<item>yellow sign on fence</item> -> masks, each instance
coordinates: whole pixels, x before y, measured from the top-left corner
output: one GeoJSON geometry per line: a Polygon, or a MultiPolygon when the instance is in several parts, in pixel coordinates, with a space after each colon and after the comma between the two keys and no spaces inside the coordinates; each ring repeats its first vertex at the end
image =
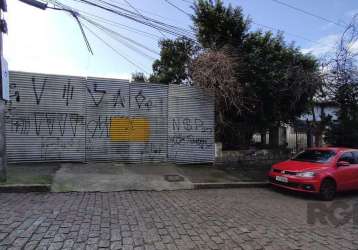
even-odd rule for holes
{"type": "Polygon", "coordinates": [[[150,137],[150,124],[148,118],[134,118],[116,117],[112,117],[111,121],[110,130],[110,138],[112,142],[148,142],[150,137]]]}

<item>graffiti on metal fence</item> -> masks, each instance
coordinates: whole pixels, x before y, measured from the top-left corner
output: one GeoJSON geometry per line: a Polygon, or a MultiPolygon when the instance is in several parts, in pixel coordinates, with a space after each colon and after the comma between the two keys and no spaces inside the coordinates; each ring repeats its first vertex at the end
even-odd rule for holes
{"type": "Polygon", "coordinates": [[[46,84],[48,79],[47,77],[43,79],[42,83],[40,84],[40,88],[38,88],[35,77],[32,77],[32,84],[34,95],[34,96],[36,100],[37,105],[41,104],[40,103],[45,90],[46,84]]]}
{"type": "Polygon", "coordinates": [[[10,141],[9,145],[10,159],[25,157],[37,160],[56,159],[75,159],[77,154],[82,159],[86,157],[117,158],[126,158],[136,157],[140,160],[155,160],[168,158],[168,143],[174,145],[175,149],[195,146],[199,150],[204,150],[213,147],[213,126],[206,120],[199,117],[173,117],[168,122],[168,86],[138,84],[108,80],[98,78],[64,77],[17,72],[12,74],[15,78],[10,78],[10,92],[11,100],[7,103],[6,126],[7,135],[10,141]],[[168,135],[168,126],[172,130],[172,134],[168,135]]]}
{"type": "Polygon", "coordinates": [[[193,145],[198,147],[202,149],[206,149],[213,146],[212,135],[213,131],[211,127],[205,125],[205,122],[201,119],[197,118],[183,117],[173,117],[172,120],[172,127],[173,135],[169,135],[169,142],[176,146],[185,145],[193,145]]]}

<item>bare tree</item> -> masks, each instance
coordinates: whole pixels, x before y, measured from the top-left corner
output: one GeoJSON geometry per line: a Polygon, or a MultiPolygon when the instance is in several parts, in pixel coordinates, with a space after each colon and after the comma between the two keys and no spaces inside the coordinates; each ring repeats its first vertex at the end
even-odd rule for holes
{"type": "Polygon", "coordinates": [[[210,51],[205,53],[204,53],[194,60],[191,73],[192,78],[196,85],[210,92],[215,93],[217,100],[224,105],[223,109],[234,107],[239,112],[241,111],[243,103],[241,97],[242,89],[241,85],[237,80],[235,76],[235,67],[237,63],[223,51],[210,51]]]}
{"type": "Polygon", "coordinates": [[[221,51],[208,51],[203,53],[194,60],[191,67],[191,77],[195,85],[203,89],[211,95],[215,95],[216,109],[217,131],[219,134],[222,130],[233,126],[226,118],[227,113],[232,112],[239,114],[245,108],[242,94],[243,90],[242,85],[235,76],[235,67],[237,67],[237,60],[235,60],[224,51],[220,50],[221,51]]]}
{"type": "MultiPolygon", "coordinates": [[[[358,120],[358,38],[358,13],[352,19],[352,20],[343,33],[336,46],[337,47],[334,53],[328,56],[323,60],[322,67],[322,77],[324,84],[321,89],[320,96],[317,96],[317,100],[327,100],[333,103],[339,108],[338,117],[340,124],[344,120],[350,120],[351,121],[358,120]]],[[[321,115],[321,120],[326,122],[316,122],[316,127],[322,130],[324,130],[327,126],[327,118],[323,111],[321,115]]],[[[347,137],[346,133],[337,137],[347,137]]],[[[347,133],[352,134],[352,131],[347,133]]],[[[335,130],[339,130],[336,127],[335,130]]]]}
{"type": "Polygon", "coordinates": [[[338,101],[337,98],[338,93],[341,89],[346,87],[349,88],[357,86],[358,72],[358,66],[357,62],[358,58],[358,13],[352,19],[351,23],[347,27],[343,33],[338,43],[337,42],[337,47],[333,55],[327,56],[322,61],[322,74],[324,82],[324,85],[321,92],[322,93],[322,97],[327,98],[332,101],[338,101]]]}

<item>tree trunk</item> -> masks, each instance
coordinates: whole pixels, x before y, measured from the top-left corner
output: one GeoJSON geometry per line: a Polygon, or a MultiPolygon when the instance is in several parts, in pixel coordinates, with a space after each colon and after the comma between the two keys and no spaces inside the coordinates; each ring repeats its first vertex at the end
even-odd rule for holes
{"type": "Polygon", "coordinates": [[[278,147],[279,145],[279,127],[273,127],[275,128],[271,128],[269,132],[269,143],[271,147],[278,147]]]}
{"type": "Polygon", "coordinates": [[[321,147],[322,145],[321,141],[322,143],[322,134],[321,132],[317,132],[315,135],[315,146],[317,147],[321,147]]]}
{"type": "Polygon", "coordinates": [[[266,145],[267,144],[266,135],[266,130],[265,132],[261,132],[261,144],[266,145]]]}
{"type": "Polygon", "coordinates": [[[313,139],[311,129],[309,128],[307,132],[307,146],[308,148],[312,147],[313,143],[313,139]]]}

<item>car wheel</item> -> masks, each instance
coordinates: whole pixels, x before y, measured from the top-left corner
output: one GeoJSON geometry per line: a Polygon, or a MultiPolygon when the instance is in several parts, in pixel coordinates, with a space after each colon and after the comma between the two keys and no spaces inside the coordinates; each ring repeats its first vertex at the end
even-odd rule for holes
{"type": "Polygon", "coordinates": [[[320,197],[322,200],[329,201],[333,200],[336,194],[336,185],[334,181],[330,179],[326,179],[321,183],[320,192],[320,197]]]}

